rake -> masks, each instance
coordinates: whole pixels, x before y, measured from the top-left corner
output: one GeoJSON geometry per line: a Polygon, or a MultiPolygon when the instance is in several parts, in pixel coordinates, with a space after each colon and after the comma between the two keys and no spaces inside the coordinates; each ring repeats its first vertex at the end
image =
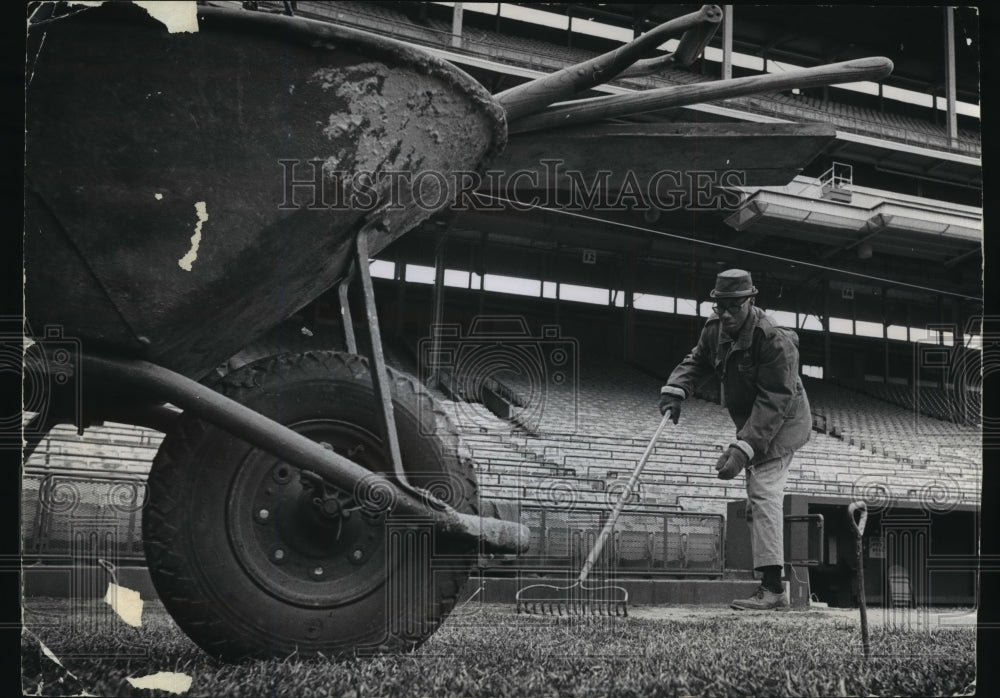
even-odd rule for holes
{"type": "Polygon", "coordinates": [[[612,585],[588,587],[585,582],[600,556],[605,544],[636,485],[643,469],[671,415],[668,410],[664,415],[611,512],[584,564],[575,582],[569,585],[535,584],[520,589],[515,596],[518,613],[549,615],[604,615],[627,616],[628,592],[623,587],[612,585]]]}

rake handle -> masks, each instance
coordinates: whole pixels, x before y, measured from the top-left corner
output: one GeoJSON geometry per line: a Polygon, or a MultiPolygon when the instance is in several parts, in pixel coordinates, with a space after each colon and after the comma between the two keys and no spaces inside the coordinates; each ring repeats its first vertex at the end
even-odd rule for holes
{"type": "Polygon", "coordinates": [[[585,562],[577,580],[577,584],[585,582],[602,551],[607,539],[614,527],[620,514],[627,502],[658,440],[671,417],[671,412],[667,411],[663,416],[653,436],[633,471],[622,493],[610,514],[585,562]]]}

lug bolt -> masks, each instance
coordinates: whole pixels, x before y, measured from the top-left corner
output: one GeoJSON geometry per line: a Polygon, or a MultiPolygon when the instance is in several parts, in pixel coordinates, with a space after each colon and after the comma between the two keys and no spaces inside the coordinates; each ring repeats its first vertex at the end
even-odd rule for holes
{"type": "Polygon", "coordinates": [[[364,552],[361,548],[357,548],[352,551],[352,558],[356,561],[360,561],[364,556],[364,552]]]}
{"type": "Polygon", "coordinates": [[[283,464],[273,470],[272,477],[277,484],[283,485],[290,481],[292,476],[290,469],[287,465],[283,464]]]}
{"type": "Polygon", "coordinates": [[[279,548],[273,551],[273,558],[275,562],[283,562],[285,555],[285,551],[279,548]]]}
{"type": "Polygon", "coordinates": [[[270,514],[269,509],[263,508],[258,511],[257,515],[258,521],[265,522],[269,520],[270,514]]]}
{"type": "Polygon", "coordinates": [[[318,566],[312,570],[313,577],[320,578],[323,576],[324,572],[323,568],[318,566]]]}

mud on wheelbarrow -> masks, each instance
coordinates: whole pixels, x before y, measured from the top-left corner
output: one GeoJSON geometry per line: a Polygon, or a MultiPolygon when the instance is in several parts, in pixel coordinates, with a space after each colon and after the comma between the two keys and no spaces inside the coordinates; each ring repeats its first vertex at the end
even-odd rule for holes
{"type": "MultiPolygon", "coordinates": [[[[452,173],[483,168],[506,141],[508,119],[522,129],[543,128],[549,119],[574,123],[650,109],[648,102],[587,100],[579,112],[548,104],[616,76],[672,33],[686,32],[672,61],[693,61],[722,15],[714,5],[660,26],[611,54],[492,96],[467,74],[421,50],[359,31],[298,18],[197,6],[198,32],[172,34],[137,5],[112,3],[84,9],[48,4],[29,26],[26,74],[25,315],[31,328],[56,328],[82,348],[70,367],[83,393],[57,387],[26,432],[29,452],[55,422],[75,422],[79,428],[105,419],[153,427],[166,433],[150,472],[143,525],[146,558],[157,593],[180,627],[205,650],[223,659],[291,654],[335,656],[414,647],[431,635],[453,607],[479,552],[516,552],[527,546],[528,531],[517,523],[481,516],[472,461],[459,451],[457,433],[424,386],[387,368],[383,360],[368,261],[386,245],[448,204],[455,182],[447,176],[424,179],[440,189],[417,198],[386,173],[452,173]],[[340,289],[345,350],[266,357],[209,382],[214,368],[333,286],[340,289]],[[360,287],[369,356],[358,356],[347,288],[360,287]]],[[[661,94],[670,106],[768,87],[767,78],[661,94]]],[[[41,364],[51,363],[53,342],[41,337],[32,350],[41,364]]],[[[822,73],[822,81],[864,79],[856,70],[822,73]]]]}

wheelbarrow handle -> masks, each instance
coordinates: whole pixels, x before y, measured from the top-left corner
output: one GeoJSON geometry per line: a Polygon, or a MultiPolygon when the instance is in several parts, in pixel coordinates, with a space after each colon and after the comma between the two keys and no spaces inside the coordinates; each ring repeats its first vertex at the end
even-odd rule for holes
{"type": "MultiPolygon", "coordinates": [[[[624,45],[597,57],[503,91],[495,95],[495,99],[505,110],[508,122],[534,113],[555,102],[569,98],[582,91],[605,83],[614,78],[643,56],[653,51],[670,37],[682,32],[700,29],[702,34],[715,31],[723,19],[723,11],[718,5],[705,5],[699,10],[666,22],[655,27],[624,45]]],[[[696,37],[682,42],[684,53],[680,57],[686,60],[692,52],[700,48],[696,37]]]]}
{"type": "Polygon", "coordinates": [[[851,502],[847,509],[848,517],[856,535],[859,539],[862,537],[867,519],[867,504],[863,501],[851,502]],[[856,518],[856,512],[860,512],[860,517],[856,518]]]}
{"type": "Polygon", "coordinates": [[[555,101],[549,106],[541,107],[516,119],[509,117],[509,133],[520,133],[558,127],[578,126],[609,118],[618,118],[642,113],[743,96],[768,91],[814,87],[866,80],[877,81],[891,73],[893,62],[886,57],[871,57],[793,70],[783,73],[756,75],[710,82],[668,86],[619,94],[564,101],[555,101]]]}

